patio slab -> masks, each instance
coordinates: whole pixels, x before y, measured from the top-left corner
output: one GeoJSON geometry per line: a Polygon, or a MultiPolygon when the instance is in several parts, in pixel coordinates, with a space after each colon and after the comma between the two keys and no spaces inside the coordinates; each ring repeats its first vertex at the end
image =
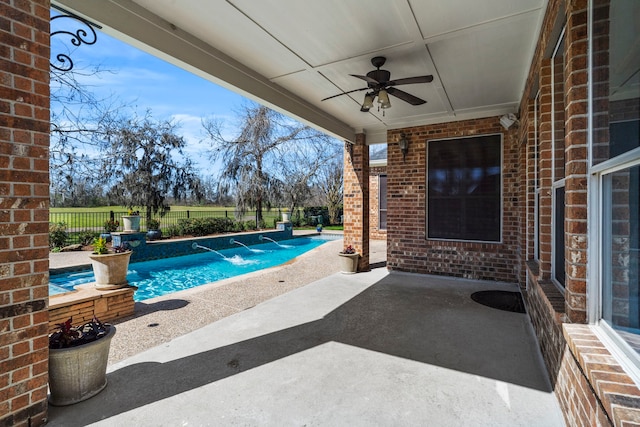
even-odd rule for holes
{"type": "Polygon", "coordinates": [[[476,303],[470,297],[474,291],[493,289],[517,291],[513,285],[388,272],[385,268],[378,268],[354,275],[335,274],[269,300],[110,366],[108,387],[96,397],[69,407],[50,407],[50,426],[119,425],[316,425],[561,426],[565,424],[552,390],[527,315],[499,310],[476,303]]]}

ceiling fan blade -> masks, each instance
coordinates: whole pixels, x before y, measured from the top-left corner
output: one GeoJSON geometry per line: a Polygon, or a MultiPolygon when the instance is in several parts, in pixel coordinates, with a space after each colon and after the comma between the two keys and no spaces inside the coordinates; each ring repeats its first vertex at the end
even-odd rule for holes
{"type": "Polygon", "coordinates": [[[387,82],[389,86],[393,86],[409,84],[424,83],[428,83],[433,81],[433,75],[426,75],[424,76],[419,76],[399,79],[387,82]]]}
{"type": "Polygon", "coordinates": [[[413,105],[418,105],[425,104],[426,101],[408,93],[393,87],[386,88],[388,94],[392,95],[400,99],[413,105]]]}
{"type": "Polygon", "coordinates": [[[351,74],[349,75],[366,81],[374,85],[378,85],[381,83],[376,80],[368,76],[364,76],[360,75],[351,74]]]}
{"type": "Polygon", "coordinates": [[[345,95],[350,93],[359,91],[368,90],[369,88],[367,87],[365,88],[355,89],[335,95],[323,99],[320,101],[323,101],[334,98],[340,96],[345,95]]]}

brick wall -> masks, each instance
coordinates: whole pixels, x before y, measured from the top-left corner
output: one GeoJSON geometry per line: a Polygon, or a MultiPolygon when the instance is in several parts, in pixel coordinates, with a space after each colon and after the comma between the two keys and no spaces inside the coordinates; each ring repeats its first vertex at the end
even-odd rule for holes
{"type": "Polygon", "coordinates": [[[3,0],[0,4],[0,139],[0,399],[0,425],[31,426],[44,424],[47,415],[48,327],[47,299],[48,295],[48,195],[49,93],[49,1],[3,0]]]}
{"type": "MultiPolygon", "coordinates": [[[[532,250],[531,239],[535,239],[535,229],[528,228],[526,249],[527,285],[524,293],[526,305],[551,379],[568,425],[636,425],[640,423],[640,390],[599,340],[585,323],[587,308],[587,263],[588,237],[587,233],[588,155],[588,59],[587,44],[588,2],[584,0],[571,0],[564,3],[550,0],[520,110],[520,116],[526,118],[519,138],[527,140],[527,159],[531,163],[522,172],[522,181],[526,183],[528,204],[534,202],[536,185],[540,187],[539,212],[539,256],[532,250]],[[552,171],[565,177],[564,246],[565,288],[561,288],[552,283],[552,171]],[[550,54],[563,23],[566,23],[563,70],[563,94],[554,92],[550,54]],[[561,126],[564,131],[564,153],[554,152],[552,130],[561,126]],[[564,102],[553,106],[563,109],[564,123],[554,122],[558,117],[552,113],[552,95],[564,102]],[[531,102],[539,90],[537,117],[531,110],[531,102]],[[553,153],[556,159],[563,158],[564,165],[552,164],[553,153]]],[[[596,64],[594,71],[594,145],[594,164],[608,158],[609,122],[608,109],[608,72],[596,64]]],[[[596,27],[608,33],[608,9],[601,0],[594,21],[596,27]]],[[[594,55],[604,59],[608,45],[606,36],[598,35],[593,39],[594,55]]],[[[530,224],[536,219],[530,207],[525,216],[530,224]]],[[[625,117],[632,114],[625,105],[625,117]]]]}
{"type": "Polygon", "coordinates": [[[53,332],[59,324],[64,322],[71,317],[75,326],[91,321],[95,315],[102,322],[108,323],[134,314],[135,304],[134,299],[135,287],[126,287],[118,289],[105,291],[96,290],[93,284],[76,285],[76,291],[50,297],[49,314],[49,332],[53,332]]]}
{"type": "Polygon", "coordinates": [[[569,426],[590,425],[604,426],[608,425],[623,426],[640,425],[640,390],[612,355],[594,333],[588,325],[565,324],[563,330],[567,342],[556,387],[556,394],[565,416],[565,420],[569,426]]]}
{"type": "Polygon", "coordinates": [[[565,89],[566,95],[565,108],[566,112],[565,139],[565,228],[566,312],[568,320],[575,323],[582,323],[586,321],[587,245],[587,230],[588,132],[586,119],[588,111],[588,51],[587,26],[588,22],[587,1],[572,1],[567,10],[567,26],[565,48],[565,89]]]}
{"type": "Polygon", "coordinates": [[[520,221],[518,190],[520,149],[515,128],[508,132],[499,124],[499,117],[488,118],[413,127],[388,131],[387,141],[398,141],[401,133],[405,133],[409,141],[409,150],[405,162],[396,142],[389,142],[388,147],[388,207],[387,264],[389,269],[420,273],[444,275],[485,280],[518,282],[521,269],[521,261],[518,257],[518,240],[520,221]],[[427,141],[451,138],[484,135],[489,134],[503,134],[503,147],[502,242],[494,243],[433,240],[426,240],[426,175],[427,171],[426,158],[427,141]]]}
{"type": "Polygon", "coordinates": [[[386,239],[388,230],[379,228],[379,211],[380,207],[379,192],[380,192],[379,183],[380,175],[386,175],[386,167],[371,167],[370,170],[369,189],[370,199],[370,213],[369,217],[370,227],[370,238],[382,240],[386,239]]]}
{"type": "Polygon", "coordinates": [[[365,134],[357,134],[355,144],[345,143],[344,158],[344,175],[343,180],[344,186],[343,203],[344,225],[344,246],[352,245],[360,255],[358,267],[358,271],[369,271],[369,167],[369,148],[366,144],[365,134]]]}
{"type": "MultiPolygon", "coordinates": [[[[563,23],[564,10],[560,9],[561,1],[551,0],[548,5],[520,108],[520,117],[524,119],[520,128],[520,137],[527,140],[527,165],[521,169],[521,179],[526,188],[529,207],[527,211],[528,225],[526,251],[527,284],[524,294],[525,301],[542,353],[551,380],[555,384],[565,344],[561,331],[562,322],[566,320],[565,313],[565,297],[551,281],[552,271],[552,231],[553,141],[553,96],[559,101],[564,99],[557,93],[553,94],[551,53],[556,44],[559,31],[563,23]],[[537,213],[533,208],[537,203],[537,213]]],[[[559,77],[565,70],[556,68],[559,77]]],[[[564,130],[564,124],[557,123],[564,130]]],[[[561,108],[562,103],[556,105],[561,108]]]]}

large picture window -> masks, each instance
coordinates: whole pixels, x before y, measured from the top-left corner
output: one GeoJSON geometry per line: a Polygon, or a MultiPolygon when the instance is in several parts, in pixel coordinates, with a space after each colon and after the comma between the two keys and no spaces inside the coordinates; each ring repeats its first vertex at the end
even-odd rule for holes
{"type": "Polygon", "coordinates": [[[431,239],[450,239],[455,240],[499,242],[501,238],[501,171],[502,149],[501,134],[447,140],[429,141],[427,145],[427,184],[428,200],[427,237],[431,239]]]}

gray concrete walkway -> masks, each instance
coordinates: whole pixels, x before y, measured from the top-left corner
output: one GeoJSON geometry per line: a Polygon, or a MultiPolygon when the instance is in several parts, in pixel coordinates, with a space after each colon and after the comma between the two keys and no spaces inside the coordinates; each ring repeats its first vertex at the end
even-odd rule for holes
{"type": "Polygon", "coordinates": [[[127,426],[248,425],[300,426],[305,425],[394,426],[563,426],[562,416],[548,381],[527,315],[499,310],[475,303],[470,297],[474,291],[492,289],[517,290],[516,286],[400,273],[389,274],[385,268],[376,268],[369,272],[353,275],[333,274],[288,292],[125,359],[109,366],[109,384],[104,391],[90,400],[68,407],[50,407],[50,426],[127,426]]]}

